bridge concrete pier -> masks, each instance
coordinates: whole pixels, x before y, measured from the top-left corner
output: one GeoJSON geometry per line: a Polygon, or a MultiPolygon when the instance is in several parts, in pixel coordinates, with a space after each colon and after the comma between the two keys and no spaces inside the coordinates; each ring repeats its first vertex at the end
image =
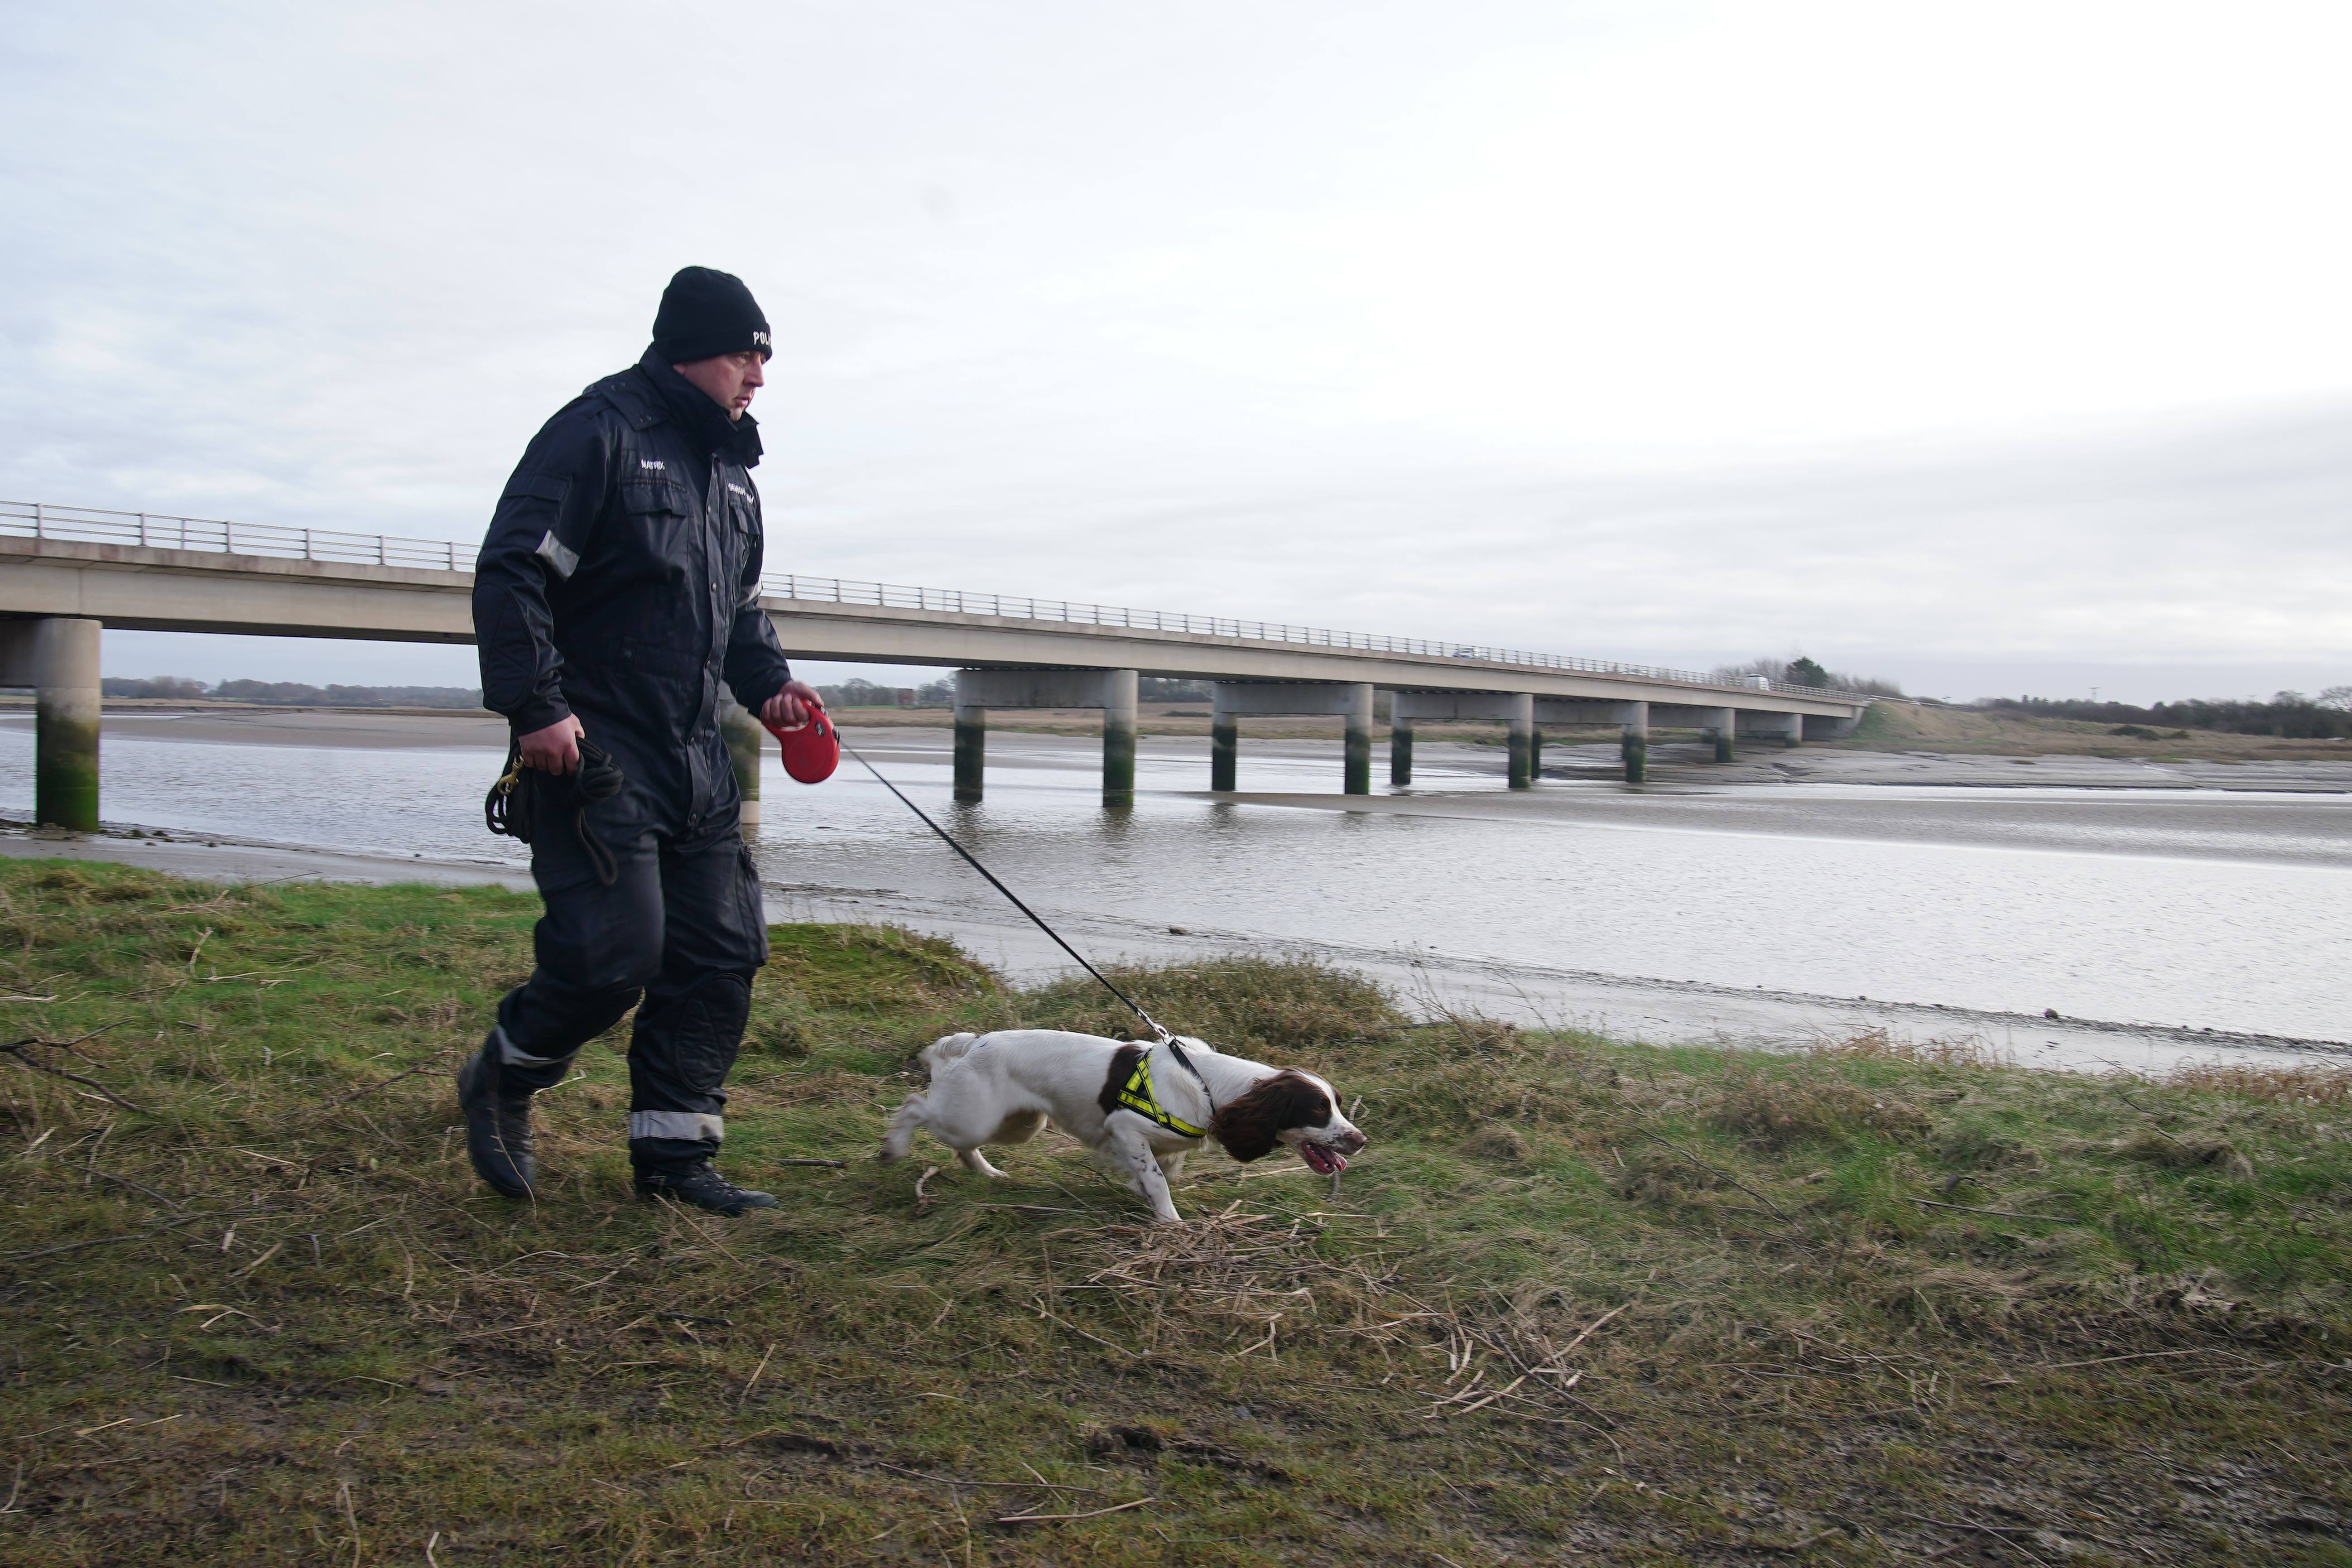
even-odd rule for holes
{"type": "Polygon", "coordinates": [[[1715,762],[1719,764],[1732,763],[1735,759],[1735,733],[1737,726],[1737,711],[1728,709],[1708,710],[1700,726],[1703,733],[1712,742],[1715,762]]]}
{"type": "Polygon", "coordinates": [[[1104,713],[1102,799],[1106,806],[1131,806],[1134,802],[1138,716],[1139,675],[1134,669],[1112,669],[1104,672],[1102,702],[1104,713]]]}
{"type": "Polygon", "coordinates": [[[1633,701],[1622,704],[1621,752],[1626,783],[1640,784],[1646,783],[1650,704],[1645,701],[1633,701]]]}
{"type": "Polygon", "coordinates": [[[1541,722],[1586,726],[1617,724],[1621,731],[1621,758],[1626,781],[1637,784],[1646,782],[1648,734],[1653,718],[1665,719],[1667,714],[1653,711],[1656,706],[1645,700],[1600,701],[1578,699],[1538,699],[1535,705],[1535,718],[1541,722]]]}
{"type": "Polygon", "coordinates": [[[731,698],[722,693],[719,722],[741,799],[740,825],[748,834],[761,825],[761,762],[762,739],[766,731],[757,719],[731,698]]]}
{"type": "Polygon", "coordinates": [[[36,691],[36,819],[38,824],[90,833],[99,829],[101,622],[75,616],[0,622],[0,684],[32,686],[36,691]]]}
{"type": "Polygon", "coordinates": [[[1210,789],[1214,793],[1232,793],[1237,789],[1238,714],[1230,698],[1234,683],[1218,682],[1213,684],[1211,773],[1210,789]]]}
{"type": "Polygon", "coordinates": [[[1139,676],[1134,668],[1079,669],[969,668],[958,670],[954,719],[954,799],[963,804],[982,800],[986,720],[991,709],[1100,709],[1103,712],[1103,800],[1107,805],[1126,806],[1133,805],[1139,676]]]}
{"type": "Polygon", "coordinates": [[[1370,682],[1350,683],[1344,727],[1343,794],[1367,795],[1370,794],[1370,765],[1376,689],[1370,682]]]}
{"type": "Polygon", "coordinates": [[[1507,721],[1507,783],[1510,789],[1532,788],[1536,775],[1536,727],[1534,697],[1528,693],[1514,693],[1506,696],[1507,721]]]}
{"type": "Polygon", "coordinates": [[[1245,716],[1338,715],[1344,719],[1343,794],[1369,795],[1375,686],[1371,682],[1309,683],[1219,681],[1213,688],[1212,792],[1229,793],[1237,787],[1238,720],[1245,716]]]}
{"type": "Polygon", "coordinates": [[[952,797],[958,804],[976,804],[982,799],[987,706],[971,699],[969,690],[978,671],[960,670],[957,677],[957,692],[952,719],[952,797]]]}
{"type": "MultiPolygon", "coordinates": [[[[1577,722],[1581,716],[1568,710],[1573,706],[1524,693],[1401,689],[1391,692],[1391,784],[1410,784],[1412,727],[1416,721],[1455,722],[1470,721],[1502,721],[1507,727],[1507,775],[1511,788],[1528,787],[1538,774],[1540,739],[1538,721],[1577,722]]],[[[1616,704],[1586,704],[1614,715],[1616,704]]]]}

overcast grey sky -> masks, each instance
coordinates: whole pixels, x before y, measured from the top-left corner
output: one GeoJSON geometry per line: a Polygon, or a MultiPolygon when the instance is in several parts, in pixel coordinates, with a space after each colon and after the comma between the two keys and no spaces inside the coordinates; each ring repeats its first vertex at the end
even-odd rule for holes
{"type": "MultiPolygon", "coordinates": [[[[833,574],[1324,624],[1690,666],[1797,650],[1933,695],[2086,689],[2142,700],[2352,682],[2352,368],[2349,9],[2331,5],[1759,5],[1003,0],[1002,4],[73,5],[17,0],[0,25],[0,497],[472,540],[528,436],[572,392],[641,352],[662,282],[689,261],[740,272],[764,302],[780,346],[761,401],[772,564],[833,574]]],[[[466,650],[110,634],[109,673],[471,683],[466,650]]]]}

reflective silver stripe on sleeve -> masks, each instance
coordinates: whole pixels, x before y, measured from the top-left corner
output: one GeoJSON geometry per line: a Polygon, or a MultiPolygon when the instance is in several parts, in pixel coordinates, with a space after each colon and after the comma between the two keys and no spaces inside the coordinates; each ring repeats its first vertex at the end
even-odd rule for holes
{"type": "Polygon", "coordinates": [[[499,1059],[504,1065],[526,1067],[536,1067],[551,1065],[562,1058],[539,1057],[527,1053],[517,1047],[500,1026],[494,1026],[493,1035],[499,1049],[499,1059]]]}
{"type": "Polygon", "coordinates": [[[690,1141],[722,1142],[724,1135],[724,1118],[716,1114],[666,1111],[632,1110],[628,1119],[628,1134],[631,1139],[654,1138],[690,1141]]]}
{"type": "Polygon", "coordinates": [[[549,563],[561,579],[568,579],[577,568],[580,560],[577,553],[565,546],[551,530],[547,532],[533,553],[549,563]]]}

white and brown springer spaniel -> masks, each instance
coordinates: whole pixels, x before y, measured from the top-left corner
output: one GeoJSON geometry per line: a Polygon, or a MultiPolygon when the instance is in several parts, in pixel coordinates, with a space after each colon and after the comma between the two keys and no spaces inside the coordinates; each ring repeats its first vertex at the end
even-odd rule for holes
{"type": "Polygon", "coordinates": [[[1048,1121],[1085,1143],[1105,1166],[1128,1176],[1130,1189],[1150,1202],[1160,1223],[1181,1222],[1169,1188],[1189,1152],[1202,1142],[1119,1102],[1140,1058],[1148,1067],[1151,1096],[1167,1118],[1207,1131],[1237,1161],[1251,1162],[1286,1143],[1318,1173],[1337,1173],[1368,1141],[1341,1113],[1332,1087],[1318,1076],[1295,1068],[1278,1068],[1215,1051],[1192,1037],[1179,1037],[1198,1079],[1165,1047],[1064,1031],[1014,1030],[946,1036],[919,1053],[930,1087],[907,1097],[877,1153],[884,1163],[905,1158],[919,1129],[954,1150],[964,1167],[992,1178],[1004,1175],[980,1152],[982,1144],[1014,1144],[1032,1139],[1048,1121]]]}

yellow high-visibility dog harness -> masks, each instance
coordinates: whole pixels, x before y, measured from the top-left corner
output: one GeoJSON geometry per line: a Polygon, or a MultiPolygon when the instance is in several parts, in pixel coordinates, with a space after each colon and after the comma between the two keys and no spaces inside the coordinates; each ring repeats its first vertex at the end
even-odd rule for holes
{"type": "Polygon", "coordinates": [[[1208,1137],[1208,1131],[1182,1121],[1167,1111],[1157,1100],[1150,1078],[1150,1051],[1148,1047],[1137,1059],[1135,1068],[1117,1095],[1118,1104],[1183,1137],[1197,1139],[1208,1137]]]}

